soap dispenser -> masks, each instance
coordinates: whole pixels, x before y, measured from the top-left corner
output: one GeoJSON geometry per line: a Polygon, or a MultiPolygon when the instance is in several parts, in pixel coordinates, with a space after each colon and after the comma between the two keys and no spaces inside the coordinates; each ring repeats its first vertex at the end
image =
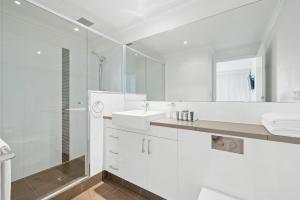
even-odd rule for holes
{"type": "Polygon", "coordinates": [[[176,118],[176,104],[173,102],[169,104],[170,107],[169,118],[172,119],[176,118]]]}

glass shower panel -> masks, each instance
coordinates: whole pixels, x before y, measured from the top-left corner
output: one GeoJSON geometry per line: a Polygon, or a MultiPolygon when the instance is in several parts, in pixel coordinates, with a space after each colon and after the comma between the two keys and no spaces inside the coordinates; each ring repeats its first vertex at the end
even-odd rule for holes
{"type": "Polygon", "coordinates": [[[143,56],[127,48],[126,51],[126,93],[133,94],[146,95],[147,90],[146,85],[146,58],[143,56]]]}
{"type": "Polygon", "coordinates": [[[88,53],[89,63],[88,67],[89,75],[89,90],[94,90],[116,92],[122,92],[122,71],[123,53],[123,49],[122,45],[118,44],[96,34],[90,31],[88,33],[88,53]]]}
{"type": "Polygon", "coordinates": [[[146,71],[147,99],[149,101],[164,101],[165,99],[165,69],[164,65],[156,61],[147,58],[146,63],[146,71]]]}
{"type": "Polygon", "coordinates": [[[72,24],[52,14],[25,1],[19,1],[22,3],[17,5],[14,1],[2,0],[3,8],[1,13],[3,18],[2,31],[2,74],[1,78],[2,96],[2,117],[3,127],[0,137],[8,143],[16,154],[12,162],[12,199],[21,199],[25,197],[36,199],[46,195],[78,178],[86,175],[85,165],[87,157],[87,48],[87,31],[72,24]]]}
{"type": "Polygon", "coordinates": [[[0,3],[0,138],[2,138],[3,128],[3,95],[3,68],[2,51],[3,41],[2,32],[3,16],[3,1],[1,0],[0,3]]]}

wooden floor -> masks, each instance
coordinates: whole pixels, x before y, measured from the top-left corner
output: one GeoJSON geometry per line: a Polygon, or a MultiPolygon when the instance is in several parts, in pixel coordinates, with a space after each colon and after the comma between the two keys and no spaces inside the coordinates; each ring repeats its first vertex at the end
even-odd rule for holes
{"type": "Polygon", "coordinates": [[[92,187],[88,190],[82,193],[73,199],[74,200],[148,200],[144,197],[143,197],[136,193],[129,190],[122,186],[117,183],[113,182],[109,180],[105,180],[105,181],[98,184],[92,187]]]}

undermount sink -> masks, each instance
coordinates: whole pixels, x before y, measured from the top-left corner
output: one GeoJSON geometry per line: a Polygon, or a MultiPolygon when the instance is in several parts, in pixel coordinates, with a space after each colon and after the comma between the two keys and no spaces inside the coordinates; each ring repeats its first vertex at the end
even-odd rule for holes
{"type": "Polygon", "coordinates": [[[165,113],[164,112],[156,111],[133,110],[129,110],[131,111],[125,111],[112,113],[112,123],[115,125],[123,127],[137,129],[146,130],[150,128],[150,122],[153,120],[159,119],[165,117],[165,113]]]}

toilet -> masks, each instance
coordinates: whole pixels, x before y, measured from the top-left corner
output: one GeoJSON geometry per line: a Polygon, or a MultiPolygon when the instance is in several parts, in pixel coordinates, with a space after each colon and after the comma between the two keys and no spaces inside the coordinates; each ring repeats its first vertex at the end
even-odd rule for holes
{"type": "Polygon", "coordinates": [[[202,189],[199,195],[197,200],[241,200],[233,197],[231,197],[229,196],[219,192],[217,192],[207,188],[202,188],[202,189]]]}

